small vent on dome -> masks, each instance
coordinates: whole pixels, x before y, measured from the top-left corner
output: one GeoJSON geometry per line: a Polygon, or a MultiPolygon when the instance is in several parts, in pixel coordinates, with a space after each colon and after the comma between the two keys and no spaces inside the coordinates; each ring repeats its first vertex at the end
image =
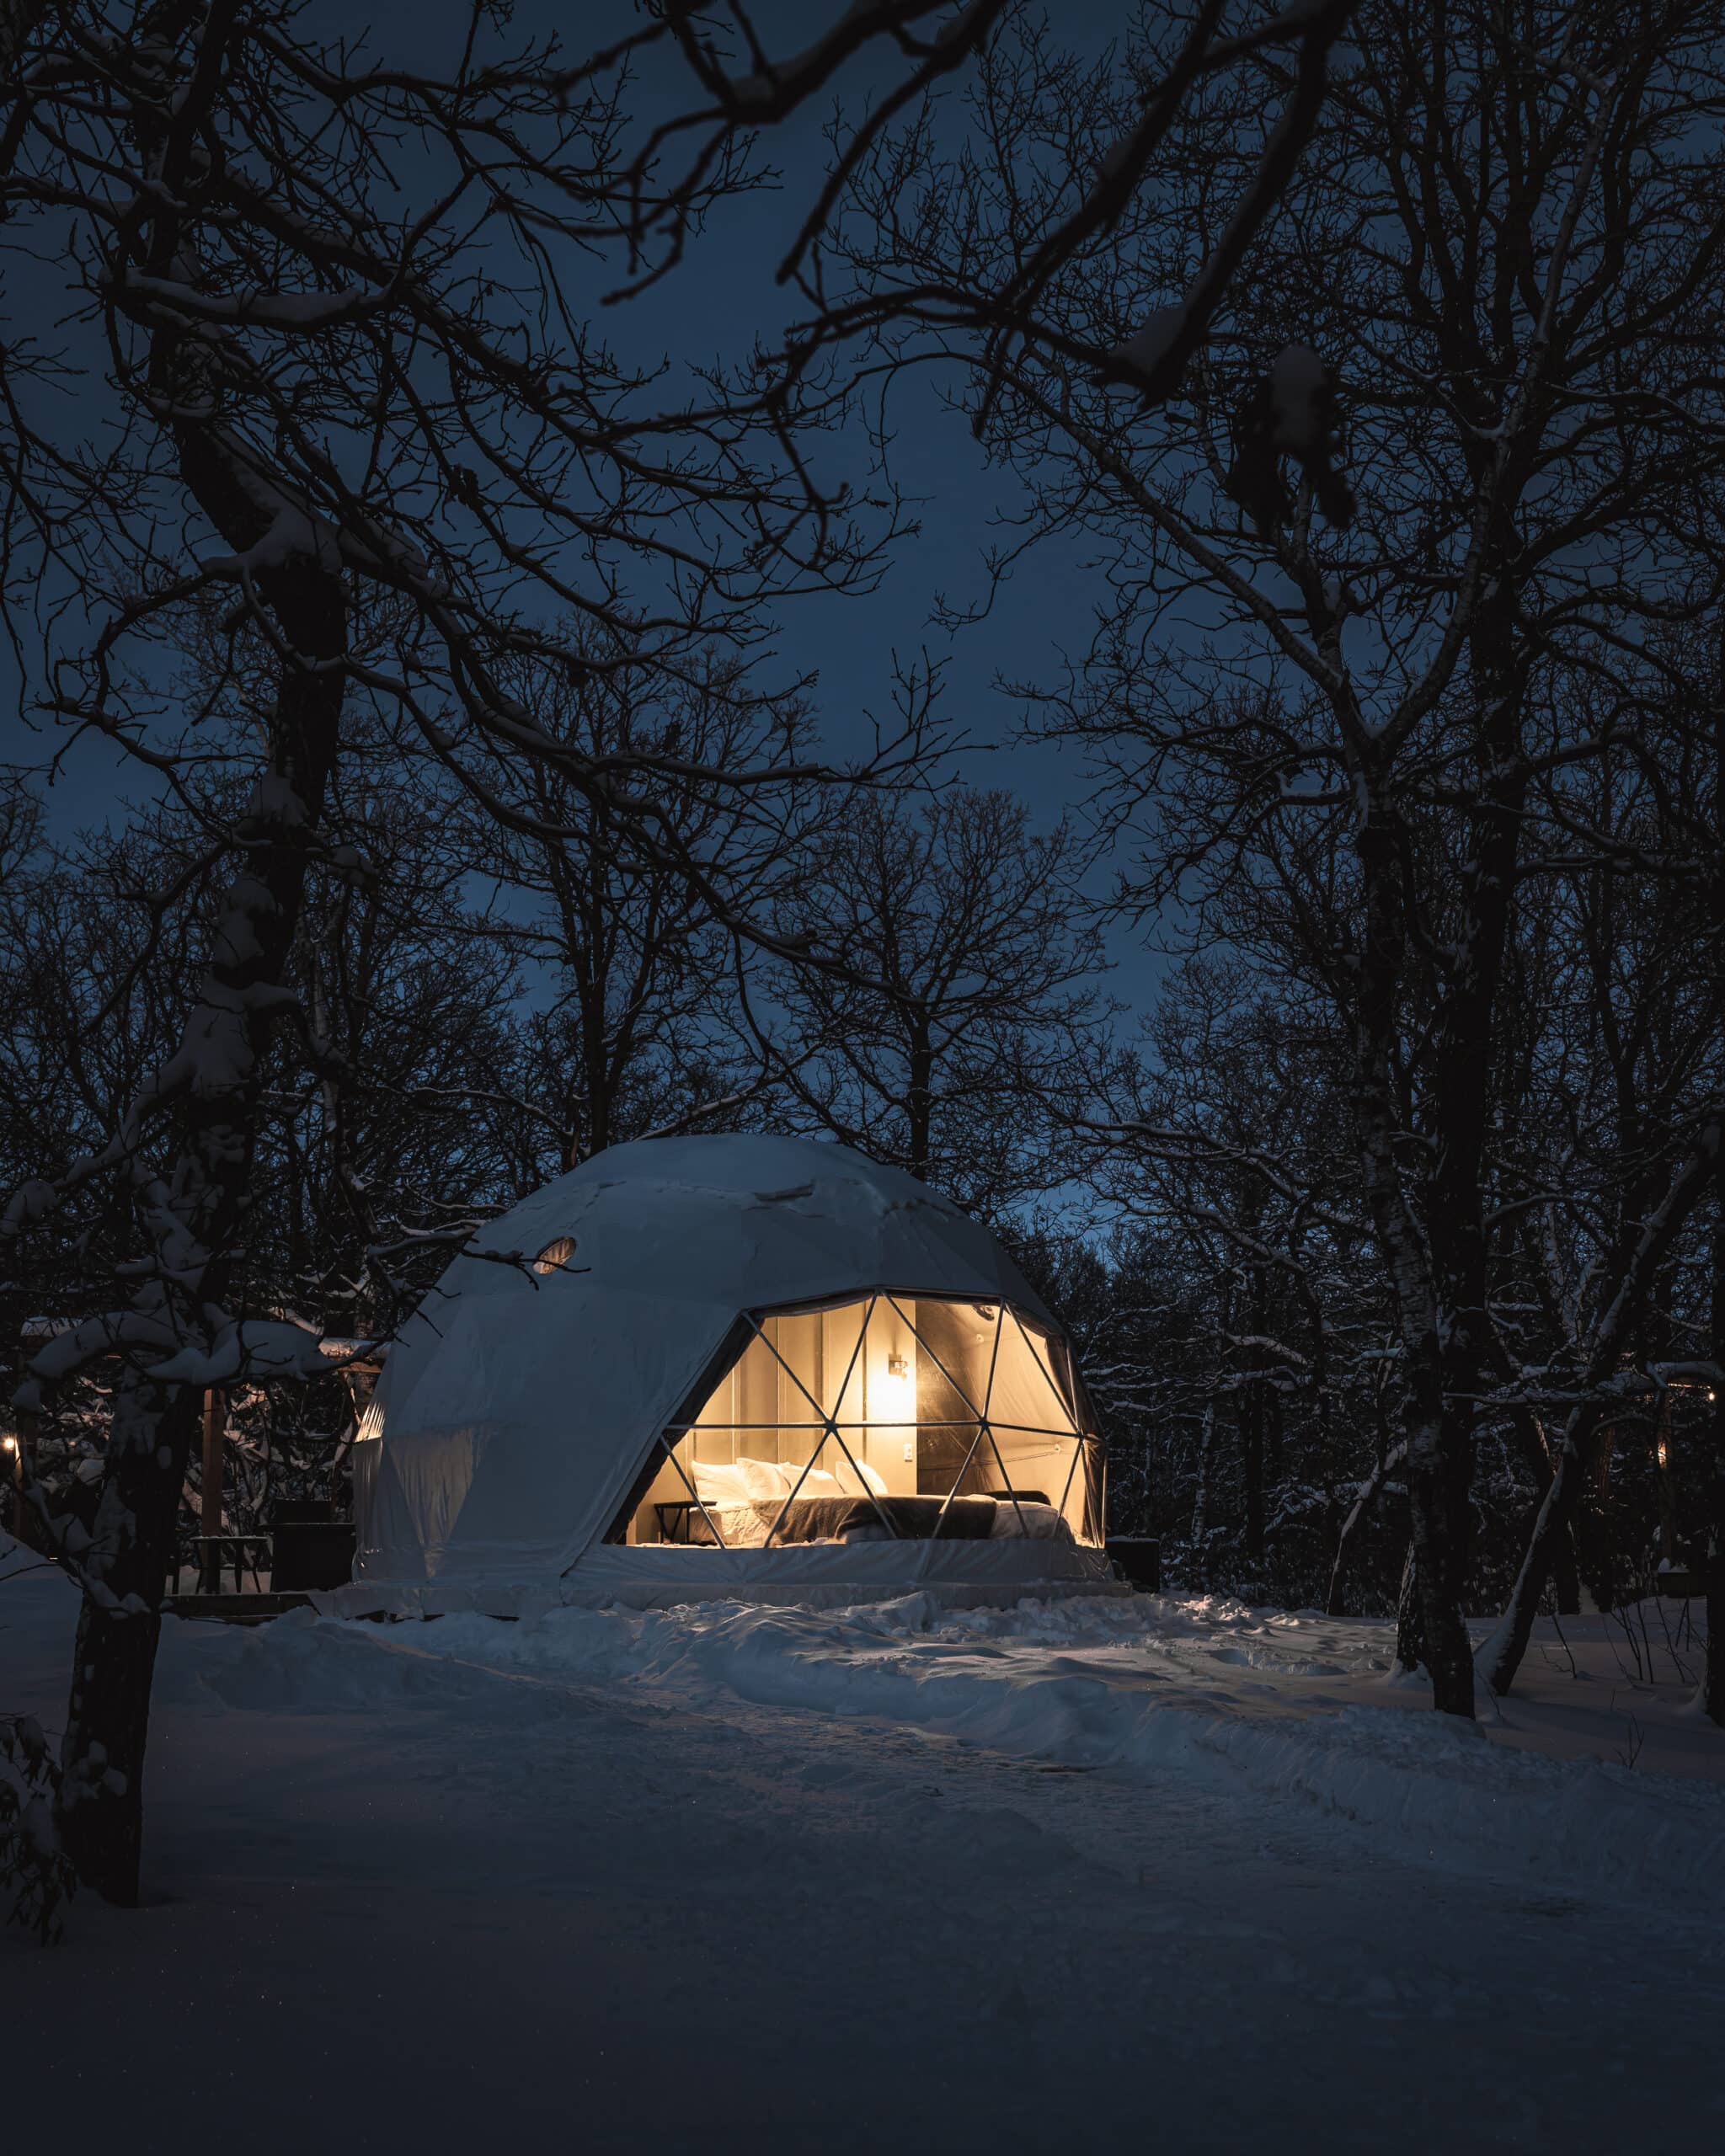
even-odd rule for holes
{"type": "Polygon", "coordinates": [[[576,1246],[573,1238],[565,1236],[555,1239],[543,1248],[533,1262],[532,1269],[537,1275],[547,1275],[563,1268],[574,1257],[576,1246]]]}

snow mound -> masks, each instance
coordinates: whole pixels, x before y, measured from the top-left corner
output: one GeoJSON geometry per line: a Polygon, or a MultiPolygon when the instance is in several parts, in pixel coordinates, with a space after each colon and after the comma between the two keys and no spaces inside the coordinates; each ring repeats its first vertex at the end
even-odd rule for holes
{"type": "Polygon", "coordinates": [[[155,1696],[158,1705],[173,1707],[328,1714],[422,1704],[435,1707],[478,1695],[509,1679],[503,1671],[452,1663],[447,1657],[426,1652],[422,1639],[387,1635],[376,1625],[327,1621],[300,1610],[269,1624],[254,1626],[194,1624],[167,1640],[158,1668],[155,1696]]]}
{"type": "Polygon", "coordinates": [[[1388,1685],[1383,1629],[1302,1613],[1261,1612],[1222,1598],[1105,1598],[1021,1603],[1016,1609],[955,1610],[918,1593],[892,1602],[830,1611],[721,1601],[660,1612],[555,1608],[515,1622],[467,1613],[412,1625],[345,1623],[302,1613],[251,1631],[216,1627],[169,1658],[166,1675],[179,1703],[322,1712],[451,1703],[502,1685],[536,1694],[547,1713],[574,1688],[639,1686],[674,1704],[723,1712],[726,1700],[770,1709],[877,1719],[1023,1757],[1286,1801],[1347,1822],[1357,1847],[1517,1879],[1544,1891],[1626,1898],[1694,1913],[1697,1901],[1725,1901],[1725,1788],[1598,1761],[1566,1762],[1493,1742],[1483,1731],[1425,1711],[1421,1691],[1388,1685]]]}

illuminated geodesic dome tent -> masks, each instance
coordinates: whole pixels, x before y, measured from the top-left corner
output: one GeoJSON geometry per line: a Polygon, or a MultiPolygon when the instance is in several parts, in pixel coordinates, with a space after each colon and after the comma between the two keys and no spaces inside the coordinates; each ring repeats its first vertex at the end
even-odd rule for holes
{"type": "Polygon", "coordinates": [[[1001,1602],[1027,1594],[1105,1592],[1102,1447],[1064,1339],[1036,1294],[986,1230],[928,1187],[833,1144],[760,1136],[709,1135],[619,1145],[550,1184],[492,1225],[445,1276],[392,1348],[355,1447],[355,1582],[322,1600],[341,1610],[513,1609],[548,1601],[660,1606],[724,1595],[836,1604],[928,1588],[948,1602],[1001,1602]]]}

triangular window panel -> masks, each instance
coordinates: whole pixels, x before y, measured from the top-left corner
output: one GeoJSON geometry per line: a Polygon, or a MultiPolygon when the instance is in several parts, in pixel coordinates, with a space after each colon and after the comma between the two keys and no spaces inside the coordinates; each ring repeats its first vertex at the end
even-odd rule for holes
{"type": "Polygon", "coordinates": [[[999,1308],[928,1299],[891,1298],[890,1309],[905,1330],[916,1373],[916,1429],[904,1433],[907,1440],[915,1438],[916,1494],[930,1497],[980,1496],[988,1488],[990,1476],[978,1438],[981,1402],[985,1399],[1000,1321],[999,1308]]]}
{"type": "Polygon", "coordinates": [[[1065,1433],[1076,1431],[1072,1412],[1054,1377],[1048,1342],[1033,1331],[1024,1326],[1013,1312],[1003,1312],[1001,1339],[985,1412],[991,1424],[1065,1433]]]}

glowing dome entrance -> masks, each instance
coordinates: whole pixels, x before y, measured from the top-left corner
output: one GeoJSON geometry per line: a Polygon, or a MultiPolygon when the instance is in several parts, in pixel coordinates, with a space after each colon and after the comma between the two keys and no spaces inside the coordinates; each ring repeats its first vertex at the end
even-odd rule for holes
{"type": "Polygon", "coordinates": [[[626,1540],[754,1549],[846,1537],[982,1539],[1015,1536],[1100,1541],[1100,1450],[1081,1427],[1080,1405],[1063,1342],[1002,1304],[879,1293],[833,1305],[750,1316],[745,1345],[689,1420],[661,1433],[662,1461],[627,1519],[626,1540]]]}
{"type": "Polygon", "coordinates": [[[545,1187],[494,1225],[440,1282],[393,1344],[355,1448],[355,1582],[319,1600],[339,1611],[524,1609],[547,1601],[663,1606],[725,1595],[836,1604],[927,1588],[949,1601],[1007,1602],[1025,1595],[1113,1591],[1103,1549],[1103,1451],[1057,1324],[986,1230],[927,1187],[831,1144],[766,1137],[705,1136],[618,1146],[545,1187]]]}

